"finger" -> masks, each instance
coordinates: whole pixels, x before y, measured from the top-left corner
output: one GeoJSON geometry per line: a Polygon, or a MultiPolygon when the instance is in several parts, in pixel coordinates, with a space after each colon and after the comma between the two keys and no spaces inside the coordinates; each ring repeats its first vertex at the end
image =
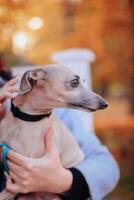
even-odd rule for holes
{"type": "Polygon", "coordinates": [[[3,93],[5,94],[0,95],[0,100],[3,101],[7,98],[12,98],[12,97],[11,93],[7,92],[3,93]]]}
{"type": "Polygon", "coordinates": [[[7,157],[14,163],[18,165],[18,166],[25,167],[25,164],[27,160],[27,157],[24,156],[12,150],[11,149],[8,153],[7,157]]]}
{"type": "Polygon", "coordinates": [[[12,182],[19,183],[21,179],[19,179],[21,178],[17,176],[14,172],[10,171],[10,179],[14,181],[12,182]]]}
{"type": "Polygon", "coordinates": [[[52,143],[51,145],[52,141],[52,136],[53,132],[51,128],[50,128],[45,135],[45,141],[44,139],[46,149],[46,153],[48,153],[51,149],[52,143]]]}
{"type": "Polygon", "coordinates": [[[56,151],[57,153],[57,148],[55,143],[53,134],[53,130],[50,128],[47,133],[45,137],[45,142],[46,150],[46,154],[50,154],[53,155],[56,151]]]}
{"type": "Polygon", "coordinates": [[[11,93],[15,92],[19,92],[20,91],[17,87],[13,86],[9,86],[6,90],[11,93]]]}
{"type": "Polygon", "coordinates": [[[11,177],[6,173],[8,172],[4,172],[4,174],[6,178],[6,184],[9,184],[7,185],[12,184],[12,180],[11,177]]]}
{"type": "Polygon", "coordinates": [[[10,176],[6,173],[8,172],[4,172],[5,178],[6,176],[6,181],[8,181],[8,183],[12,183],[14,181],[12,177],[14,176],[11,176],[12,173],[10,172],[10,176]]]}
{"type": "Polygon", "coordinates": [[[22,77],[18,76],[14,78],[9,81],[5,84],[3,88],[4,88],[15,85],[21,78],[22,77]]]}
{"type": "Polygon", "coordinates": [[[4,171],[4,174],[6,178],[6,180],[10,179],[10,177],[6,171],[4,171]]]}
{"type": "Polygon", "coordinates": [[[9,180],[6,182],[6,189],[8,192],[15,193],[19,193],[19,186],[16,184],[9,180]]]}
{"type": "Polygon", "coordinates": [[[12,97],[11,93],[9,91],[5,91],[7,92],[4,92],[4,94],[0,94],[0,98],[2,99],[12,97]]]}
{"type": "Polygon", "coordinates": [[[7,162],[9,170],[12,172],[14,172],[17,176],[21,176],[20,175],[22,172],[22,168],[11,161],[9,159],[7,162]]]}

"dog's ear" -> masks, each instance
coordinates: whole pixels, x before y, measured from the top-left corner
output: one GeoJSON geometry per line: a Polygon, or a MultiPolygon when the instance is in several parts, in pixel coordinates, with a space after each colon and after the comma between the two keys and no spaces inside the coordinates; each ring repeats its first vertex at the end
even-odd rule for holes
{"type": "Polygon", "coordinates": [[[25,72],[21,80],[20,87],[20,92],[21,90],[20,94],[25,94],[31,91],[36,81],[45,79],[45,74],[43,70],[41,69],[35,69],[37,70],[32,70],[25,72]]]}

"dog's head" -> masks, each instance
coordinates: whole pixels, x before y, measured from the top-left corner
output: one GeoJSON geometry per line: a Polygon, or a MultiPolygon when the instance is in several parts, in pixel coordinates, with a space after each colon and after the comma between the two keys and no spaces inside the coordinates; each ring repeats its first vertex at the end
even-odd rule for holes
{"type": "Polygon", "coordinates": [[[67,108],[82,109],[82,110],[90,112],[106,108],[108,105],[106,101],[101,97],[92,91],[85,88],[83,83],[80,77],[69,69],[63,66],[55,65],[50,65],[43,68],[28,71],[23,75],[20,86],[21,94],[22,95],[32,96],[33,100],[32,100],[35,104],[35,105],[43,107],[46,109],[61,108],[67,108]]]}

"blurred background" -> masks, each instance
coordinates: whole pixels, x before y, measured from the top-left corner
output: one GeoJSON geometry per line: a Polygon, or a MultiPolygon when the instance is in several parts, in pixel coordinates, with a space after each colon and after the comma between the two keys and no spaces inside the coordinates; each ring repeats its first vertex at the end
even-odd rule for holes
{"type": "Polygon", "coordinates": [[[94,118],[95,132],[104,144],[108,146],[110,150],[118,161],[121,171],[121,178],[117,188],[105,199],[110,200],[134,200],[134,0],[46,0],[0,0],[0,75],[6,79],[10,79],[13,67],[18,66],[44,65],[52,62],[51,58],[52,54],[69,48],[83,48],[90,49],[94,55],[94,61],[91,65],[91,76],[93,89],[108,100],[109,104],[109,108],[105,111],[101,111],[94,114],[94,118]]]}

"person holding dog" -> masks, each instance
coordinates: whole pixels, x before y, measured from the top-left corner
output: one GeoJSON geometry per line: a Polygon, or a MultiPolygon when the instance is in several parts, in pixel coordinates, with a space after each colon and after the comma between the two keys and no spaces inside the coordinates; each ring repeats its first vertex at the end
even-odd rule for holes
{"type": "MultiPolygon", "coordinates": [[[[85,158],[82,162],[70,169],[66,169],[62,166],[54,140],[52,130],[49,130],[44,140],[46,147],[46,154],[42,157],[38,159],[34,159],[21,155],[14,151],[10,150],[8,154],[8,164],[10,171],[11,177],[7,176],[7,182],[6,189],[13,193],[25,193],[42,191],[50,193],[54,193],[58,194],[61,199],[78,200],[82,200],[90,198],[94,200],[100,200],[113,189],[116,185],[119,179],[120,174],[118,166],[115,160],[110,153],[106,147],[102,145],[94,133],[90,133],[85,131],[81,123],[77,117],[74,112],[74,118],[77,122],[77,126],[73,127],[75,137],[85,154],[85,158]],[[11,181],[14,180],[14,182],[11,181]]],[[[7,98],[13,98],[12,95],[13,92],[18,92],[18,90],[15,86],[17,79],[13,79],[4,86],[0,92],[0,97],[1,109],[4,102],[7,98]]],[[[64,123],[67,119],[67,113],[64,117],[64,123]]]]}

